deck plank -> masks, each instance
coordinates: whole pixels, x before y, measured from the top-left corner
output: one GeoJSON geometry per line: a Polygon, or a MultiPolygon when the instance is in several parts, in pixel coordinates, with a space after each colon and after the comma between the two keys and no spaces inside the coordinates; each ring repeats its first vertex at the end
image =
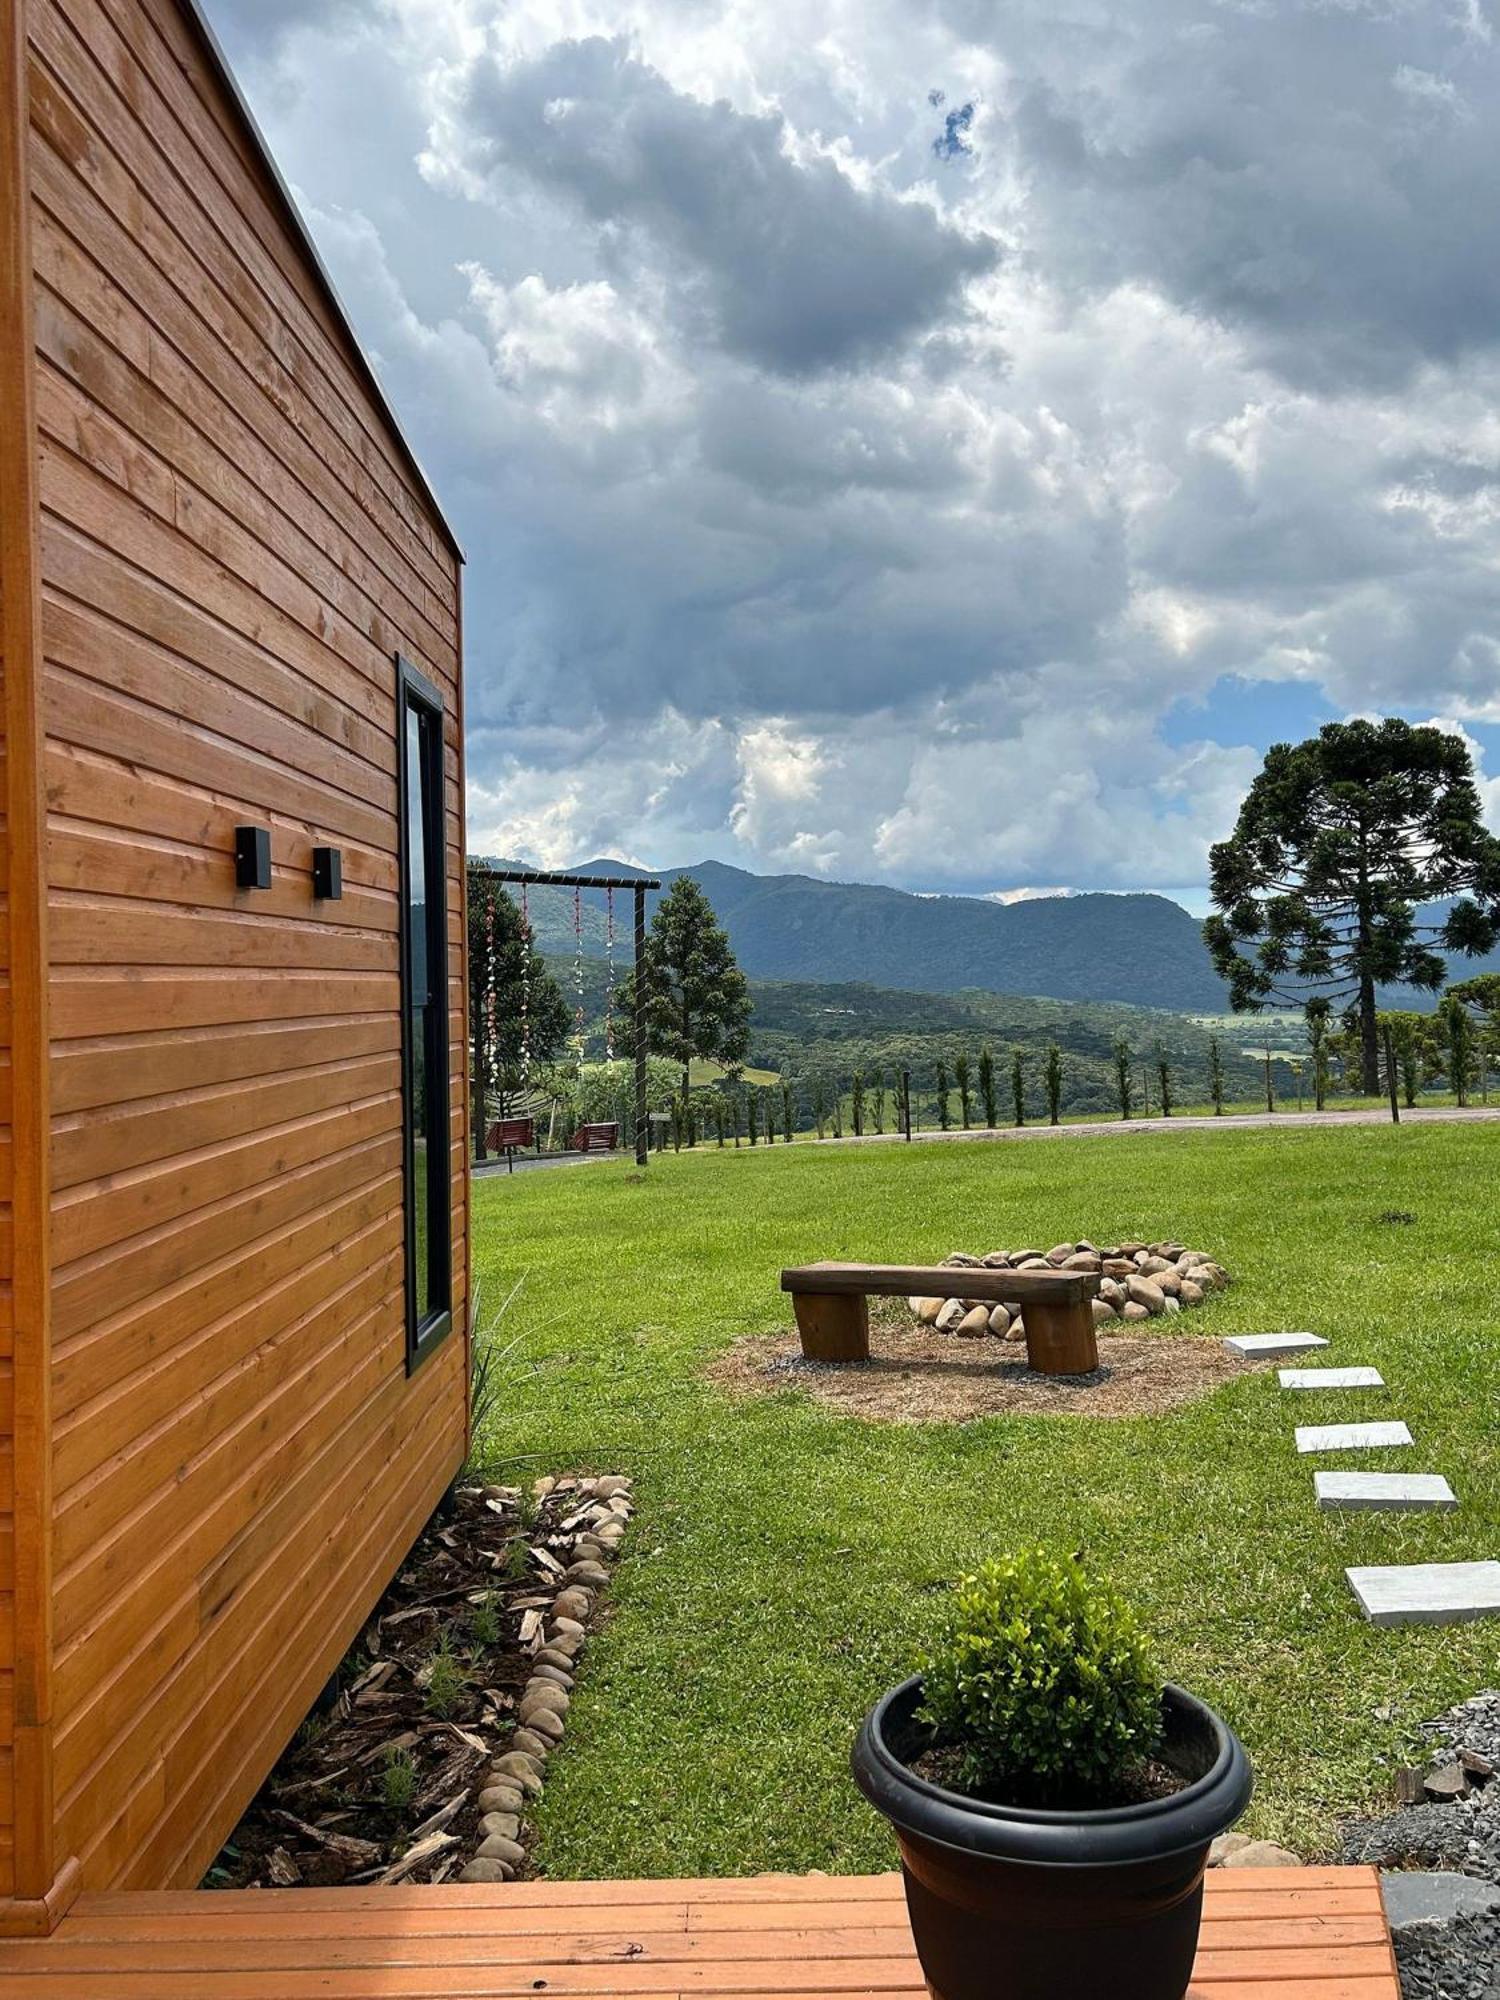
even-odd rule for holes
{"type": "MultiPolygon", "coordinates": [[[[565,2000],[877,2000],[925,2000],[897,1875],[875,1877],[522,1884],[502,1886],[84,1896],[51,1939],[0,1941],[0,1981],[7,2000],[513,2000],[542,1991],[565,2000]]],[[[1368,1868],[1235,1871],[1210,1875],[1197,1969],[1189,2000],[1400,2000],[1376,1873],[1368,1868]]]]}

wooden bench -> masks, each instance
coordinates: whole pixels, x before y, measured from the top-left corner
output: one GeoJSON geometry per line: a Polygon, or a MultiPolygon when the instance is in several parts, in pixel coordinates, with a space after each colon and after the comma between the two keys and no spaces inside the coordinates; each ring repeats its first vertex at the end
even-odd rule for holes
{"type": "Polygon", "coordinates": [[[868,1296],[953,1297],[1022,1307],[1029,1364],[1037,1372],[1050,1375],[1079,1375],[1093,1372],[1100,1365],[1091,1302],[1100,1290],[1100,1276],[1088,1272],[996,1269],[964,1266],[908,1267],[827,1262],[782,1271],[781,1290],[791,1293],[804,1355],[811,1360],[842,1362],[869,1359],[868,1296]]]}
{"type": "Polygon", "coordinates": [[[613,1151],[619,1146],[619,1123],[585,1123],[578,1128],[573,1137],[572,1144],[573,1150],[583,1153],[594,1151],[613,1151]]]}

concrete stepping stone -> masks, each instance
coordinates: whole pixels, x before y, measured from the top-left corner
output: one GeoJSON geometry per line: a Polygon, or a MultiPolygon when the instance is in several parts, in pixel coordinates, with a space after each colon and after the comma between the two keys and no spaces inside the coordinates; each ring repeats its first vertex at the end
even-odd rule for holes
{"type": "Polygon", "coordinates": [[[1296,1430],[1296,1446],[1299,1453],[1333,1450],[1410,1446],[1414,1441],[1406,1423],[1398,1421],[1316,1426],[1299,1426],[1296,1430]]]}
{"type": "Polygon", "coordinates": [[[1298,1391],[1354,1389],[1382,1389],[1386,1387],[1382,1376],[1372,1367],[1348,1367],[1344,1368],[1328,1368],[1282,1369],[1277,1372],[1282,1389],[1298,1391]]]}
{"type": "Polygon", "coordinates": [[[1306,1331],[1283,1333],[1247,1334],[1226,1337],[1224,1343],[1227,1348],[1247,1359],[1269,1358],[1306,1352],[1328,1347],[1329,1341],[1306,1331]]]}
{"type": "Polygon", "coordinates": [[[1379,1627],[1415,1623],[1446,1624],[1500,1614],[1500,1561],[1349,1568],[1345,1572],[1368,1620],[1379,1627]]]}
{"type": "Polygon", "coordinates": [[[1452,1510],[1458,1503],[1448,1482],[1442,1475],[1327,1471],[1315,1472],[1315,1491],[1320,1508],[1331,1511],[1385,1510],[1390,1511],[1452,1510]]]}

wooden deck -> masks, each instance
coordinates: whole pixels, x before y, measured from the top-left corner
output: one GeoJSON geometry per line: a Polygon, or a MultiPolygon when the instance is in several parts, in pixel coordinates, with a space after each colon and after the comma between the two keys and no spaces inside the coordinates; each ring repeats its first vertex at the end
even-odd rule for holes
{"type": "MultiPolygon", "coordinates": [[[[50,1940],[0,1944],[0,1992],[6,2000],[446,2000],[543,1994],[574,2000],[706,2000],[710,1996],[774,1995],[780,2000],[859,1996],[924,2000],[897,1876],[527,1884],[511,1886],[226,1893],[134,1893],[84,1896],[50,1940]]],[[[1211,1874],[1198,1970],[1189,2000],[1399,2000],[1398,1979],[1373,1869],[1232,1870],[1211,1874]]]]}

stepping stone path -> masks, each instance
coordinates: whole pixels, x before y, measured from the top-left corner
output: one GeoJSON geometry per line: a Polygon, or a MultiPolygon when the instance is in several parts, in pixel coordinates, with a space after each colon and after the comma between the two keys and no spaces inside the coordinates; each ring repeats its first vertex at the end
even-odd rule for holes
{"type": "Polygon", "coordinates": [[[1306,1332],[1251,1334],[1231,1336],[1225,1339],[1225,1347],[1247,1359],[1264,1359],[1313,1351],[1327,1347],[1329,1343],[1325,1338],[1306,1332]]]}
{"type": "Polygon", "coordinates": [[[1383,1389],[1386,1385],[1378,1371],[1368,1367],[1348,1368],[1282,1369],[1278,1373],[1282,1389],[1299,1391],[1351,1389],[1356,1388],[1383,1389]]]}
{"type": "Polygon", "coordinates": [[[1376,1625],[1458,1622],[1500,1613],[1500,1561],[1349,1568],[1346,1574],[1368,1619],[1376,1625]]]}
{"type": "MultiPolygon", "coordinates": [[[[1368,1620],[1379,1626],[1419,1623],[1443,1624],[1500,1614],[1500,1560],[1451,1563],[1348,1567],[1345,1574],[1368,1620]]],[[[1314,1481],[1318,1506],[1325,1511],[1452,1511],[1459,1504],[1446,1478],[1435,1474],[1318,1471],[1314,1481]]],[[[1404,1421],[1383,1421],[1295,1427],[1298,1453],[1411,1446],[1414,1440],[1404,1421]]],[[[1287,1392],[1385,1390],[1385,1380],[1374,1367],[1314,1367],[1278,1369],[1279,1386],[1287,1392]]],[[[1231,1336],[1224,1344],[1247,1359],[1266,1358],[1329,1345],[1312,1334],[1231,1336]]]]}
{"type": "Polygon", "coordinates": [[[1327,1511],[1350,1511],[1371,1510],[1402,1511],[1444,1510],[1456,1508],[1458,1502],[1447,1480],[1439,1475],[1320,1471],[1315,1474],[1315,1489],[1319,1506],[1327,1511]]]}
{"type": "Polygon", "coordinates": [[[1320,1451],[1408,1446],[1415,1442],[1404,1421],[1378,1422],[1296,1427],[1297,1452],[1304,1454],[1320,1451]]]}

